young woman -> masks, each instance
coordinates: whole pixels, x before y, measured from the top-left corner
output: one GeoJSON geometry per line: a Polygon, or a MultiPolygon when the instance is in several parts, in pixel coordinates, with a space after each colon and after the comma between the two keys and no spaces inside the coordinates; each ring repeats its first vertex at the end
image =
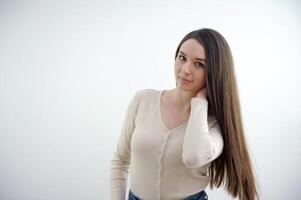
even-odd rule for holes
{"type": "Polygon", "coordinates": [[[259,199],[257,191],[250,158],[245,140],[233,62],[230,47],[222,35],[213,29],[203,28],[189,33],[184,37],[177,47],[175,55],[175,72],[176,88],[168,90],[143,89],[136,92],[133,96],[128,106],[118,143],[111,162],[111,168],[110,183],[112,200],[125,200],[126,194],[128,173],[130,170],[130,187],[128,200],[193,200],[201,200],[208,199],[205,189],[209,184],[211,189],[224,185],[229,194],[234,198],[238,196],[240,200],[250,200],[259,199]]]}

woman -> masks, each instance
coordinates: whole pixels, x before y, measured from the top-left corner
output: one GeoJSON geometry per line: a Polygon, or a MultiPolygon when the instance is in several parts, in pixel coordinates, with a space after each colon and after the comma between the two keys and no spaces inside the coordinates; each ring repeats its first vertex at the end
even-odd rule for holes
{"type": "Polygon", "coordinates": [[[251,163],[246,144],[240,110],[240,106],[232,57],[229,46],[223,36],[213,29],[203,28],[189,33],[184,37],[177,47],[175,55],[175,72],[176,88],[169,90],[163,90],[145,89],[137,91],[130,101],[123,124],[116,150],[111,161],[111,200],[125,200],[126,193],[128,173],[130,170],[130,187],[128,200],[173,200],[190,199],[201,200],[208,199],[205,189],[209,183],[211,190],[214,186],[219,187],[223,184],[230,195],[234,198],[238,196],[240,200],[254,200],[256,196],[259,199],[255,184],[251,163]]]}

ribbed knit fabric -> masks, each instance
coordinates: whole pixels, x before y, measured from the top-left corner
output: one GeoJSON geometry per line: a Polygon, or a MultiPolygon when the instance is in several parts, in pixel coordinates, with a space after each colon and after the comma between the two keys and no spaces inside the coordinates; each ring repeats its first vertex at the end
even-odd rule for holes
{"type": "Polygon", "coordinates": [[[130,189],[135,195],[144,200],[180,200],[205,189],[209,183],[208,168],[213,160],[217,158],[222,152],[224,144],[220,128],[214,116],[208,116],[208,101],[203,98],[195,97],[191,99],[191,108],[189,120],[170,130],[166,126],[161,117],[161,97],[163,90],[159,91],[154,89],[144,89],[136,92],[131,99],[127,109],[117,144],[113,154],[111,162],[110,189],[111,200],[126,200],[128,174],[130,174],[130,189]]]}

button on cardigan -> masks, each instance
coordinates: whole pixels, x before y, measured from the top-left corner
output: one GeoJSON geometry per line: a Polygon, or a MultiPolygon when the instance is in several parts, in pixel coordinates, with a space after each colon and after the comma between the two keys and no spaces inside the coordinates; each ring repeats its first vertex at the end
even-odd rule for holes
{"type": "Polygon", "coordinates": [[[209,177],[208,168],[213,160],[217,158],[222,152],[224,144],[220,128],[216,119],[214,116],[208,116],[208,102],[205,98],[193,97],[191,101],[190,115],[187,121],[169,130],[164,123],[161,117],[161,95],[166,90],[145,89],[137,91],[131,99],[126,112],[118,141],[111,160],[110,183],[110,190],[111,200],[126,200],[128,174],[130,174],[130,189],[135,195],[144,200],[180,200],[205,189],[209,183],[209,177]]]}

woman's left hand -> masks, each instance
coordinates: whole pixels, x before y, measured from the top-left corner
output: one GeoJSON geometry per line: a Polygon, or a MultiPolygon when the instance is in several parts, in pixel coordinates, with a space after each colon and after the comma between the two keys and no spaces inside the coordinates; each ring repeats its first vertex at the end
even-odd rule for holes
{"type": "Polygon", "coordinates": [[[203,98],[207,99],[207,90],[206,86],[204,87],[200,90],[198,92],[196,96],[196,97],[203,98]]]}

